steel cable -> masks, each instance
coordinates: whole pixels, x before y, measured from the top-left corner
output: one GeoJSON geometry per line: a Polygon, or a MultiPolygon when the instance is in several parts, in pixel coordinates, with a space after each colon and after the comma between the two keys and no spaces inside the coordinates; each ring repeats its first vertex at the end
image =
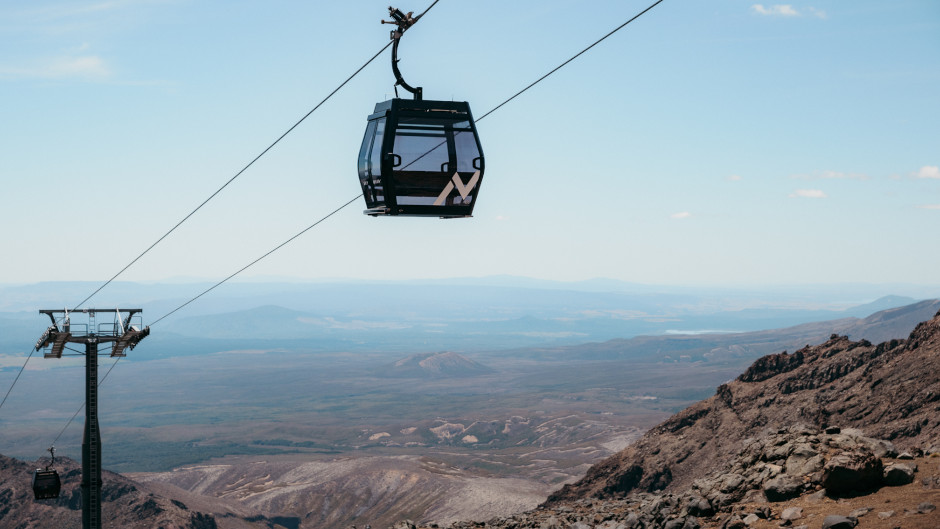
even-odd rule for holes
{"type": "MultiPolygon", "coordinates": [[[[391,45],[391,40],[377,52],[315,106],[298,120],[266,148],[207,198],[178,222],[169,230],[126,265],[75,306],[78,309],[117,278],[160,243],[221,192],[275,146],[356,76],[391,45]]],[[[35,350],[30,353],[0,404],[0,410],[6,401],[33,354],[35,350]]],[[[431,5],[422,12],[419,18],[423,16],[441,0],[434,0],[431,5]]]]}
{"type": "MultiPolygon", "coordinates": [[[[233,278],[245,270],[279,250],[363,196],[359,194],[350,200],[248,264],[154,321],[151,325],[156,324],[233,278]]],[[[83,301],[79,306],[93,296],[160,242],[206,203],[210,200],[275,145],[323,103],[364,68],[392,43],[390,42],[311,111],[297,122],[293,126],[220,188],[149,248],[83,301]]],[[[475,121],[481,121],[556,72],[609,37],[652,9],[664,0],[658,0],[642,11],[588,46],[481,116],[475,121]]],[[[57,437],[56,442],[85,405],[83,404],[72,417],[57,437]]],[[[98,384],[100,386],[117,364],[118,358],[98,384]]],[[[424,14],[437,4],[439,0],[435,0],[420,16],[424,14]]]]}

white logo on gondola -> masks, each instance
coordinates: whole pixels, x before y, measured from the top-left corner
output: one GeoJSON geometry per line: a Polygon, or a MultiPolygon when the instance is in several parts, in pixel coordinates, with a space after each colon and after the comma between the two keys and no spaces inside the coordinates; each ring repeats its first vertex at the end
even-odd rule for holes
{"type": "Polygon", "coordinates": [[[439,206],[443,204],[447,197],[455,187],[465,201],[470,192],[476,185],[480,177],[480,171],[478,170],[473,175],[465,187],[458,173],[455,173],[450,181],[434,203],[435,206],[439,206]]]}

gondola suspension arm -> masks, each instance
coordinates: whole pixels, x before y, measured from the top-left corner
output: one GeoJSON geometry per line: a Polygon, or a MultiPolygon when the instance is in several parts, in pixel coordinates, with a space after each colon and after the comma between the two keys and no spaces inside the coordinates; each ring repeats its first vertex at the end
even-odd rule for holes
{"type": "Polygon", "coordinates": [[[382,20],[382,24],[395,24],[399,28],[391,31],[390,37],[393,41],[392,54],[392,69],[396,79],[395,89],[397,98],[397,86],[400,85],[405,89],[414,95],[414,100],[419,101],[423,99],[423,87],[413,87],[405,81],[398,67],[398,61],[397,52],[400,39],[404,32],[418,21],[424,14],[413,17],[413,12],[404,13],[396,8],[389,6],[390,16],[394,19],[390,21],[382,20]]]}

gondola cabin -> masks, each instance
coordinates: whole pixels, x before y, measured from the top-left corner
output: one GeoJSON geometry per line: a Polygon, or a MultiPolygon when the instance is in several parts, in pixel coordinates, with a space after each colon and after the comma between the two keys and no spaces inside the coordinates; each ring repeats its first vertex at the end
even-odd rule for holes
{"type": "Polygon", "coordinates": [[[34,494],[36,500],[58,498],[60,493],[61,483],[59,475],[56,470],[48,468],[44,470],[40,469],[35,470],[32,477],[32,487],[34,494]]]}
{"type": "Polygon", "coordinates": [[[484,173],[484,157],[468,102],[394,99],[376,104],[375,111],[369,117],[358,160],[359,177],[367,208],[363,213],[370,215],[434,216],[444,218],[471,217],[484,173]]]}

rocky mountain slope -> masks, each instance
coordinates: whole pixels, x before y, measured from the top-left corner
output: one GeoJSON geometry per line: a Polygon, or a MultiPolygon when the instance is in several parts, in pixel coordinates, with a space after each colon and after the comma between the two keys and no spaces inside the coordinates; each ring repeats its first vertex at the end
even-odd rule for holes
{"type": "MultiPolygon", "coordinates": [[[[819,345],[762,357],[735,380],[720,386],[715,395],[688,408],[653,429],[628,448],[592,467],[583,479],[552,494],[539,509],[505,518],[451,524],[452,529],[484,527],[496,529],[758,529],[782,527],[837,529],[936,529],[940,524],[940,364],[940,314],[918,325],[906,340],[891,340],[877,345],[836,335],[819,345]]],[[[397,523],[394,529],[412,529],[416,525],[409,521],[397,523]]]]}
{"type": "Polygon", "coordinates": [[[650,431],[634,445],[593,467],[582,481],[565,487],[550,497],[549,503],[586,497],[621,497],[633,491],[679,490],[688,487],[708,469],[725,462],[741,451],[745,440],[761,433],[800,424],[822,428],[833,425],[863,429],[871,437],[889,439],[903,449],[940,441],[940,319],[939,315],[917,326],[907,340],[893,340],[876,345],[866,341],[854,342],[843,336],[834,335],[823,344],[761,358],[735,380],[721,386],[713,397],[689,407],[650,431]]]}
{"type": "MultiPolygon", "coordinates": [[[[743,450],[722,467],[714,468],[682,492],[635,492],[622,499],[584,498],[555,504],[512,516],[479,522],[452,523],[450,529],[687,529],[774,529],[790,527],[797,529],[935,529],[940,526],[940,451],[898,453],[892,442],[867,437],[859,430],[830,427],[822,431],[799,425],[747,440],[743,450]]],[[[415,523],[403,520],[393,529],[415,529],[415,523]]]]}

